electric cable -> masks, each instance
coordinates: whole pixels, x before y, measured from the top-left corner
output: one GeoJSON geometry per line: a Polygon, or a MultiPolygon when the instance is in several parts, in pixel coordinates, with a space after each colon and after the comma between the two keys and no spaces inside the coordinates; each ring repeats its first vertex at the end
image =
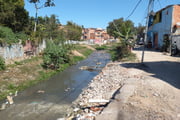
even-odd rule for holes
{"type": "MultiPolygon", "coordinates": [[[[132,17],[132,15],[135,11],[139,5],[142,1],[143,0],[139,0],[138,2],[132,11],[125,20],[127,20],[131,15],[132,17]]],[[[114,21],[113,20],[113,24],[118,32],[120,33],[120,31],[114,21]]]]}
{"type": "Polygon", "coordinates": [[[135,11],[139,5],[142,1],[143,0],[139,0],[138,2],[132,11],[129,15],[125,20],[127,20],[131,15],[132,17],[132,15],[135,11]]]}
{"type": "Polygon", "coordinates": [[[162,6],[160,2],[160,0],[157,0],[157,1],[159,4],[160,8],[162,8],[162,6]]]}

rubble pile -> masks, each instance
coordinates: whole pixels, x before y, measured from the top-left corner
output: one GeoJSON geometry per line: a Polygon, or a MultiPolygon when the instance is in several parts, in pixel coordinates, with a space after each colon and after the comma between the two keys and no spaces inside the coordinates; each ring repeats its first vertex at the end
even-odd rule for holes
{"type": "Polygon", "coordinates": [[[79,119],[94,119],[95,116],[101,112],[106,105],[110,102],[114,95],[117,90],[122,86],[124,81],[129,77],[126,73],[127,73],[127,68],[125,68],[119,65],[119,63],[109,63],[103,68],[100,74],[93,78],[93,80],[89,83],[88,87],[84,89],[82,93],[80,94],[78,98],[73,104],[74,110],[73,109],[74,115],[75,117],[79,119]]]}

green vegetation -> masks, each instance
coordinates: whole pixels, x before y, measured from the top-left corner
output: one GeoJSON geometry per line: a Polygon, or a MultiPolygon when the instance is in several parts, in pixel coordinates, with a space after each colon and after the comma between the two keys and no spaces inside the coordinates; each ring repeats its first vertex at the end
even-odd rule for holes
{"type": "Polygon", "coordinates": [[[62,45],[58,45],[52,42],[48,42],[46,49],[44,50],[43,57],[43,66],[46,68],[54,69],[56,70],[60,68],[62,64],[65,64],[70,62],[70,58],[68,54],[68,50],[62,45]]]}
{"type": "Polygon", "coordinates": [[[80,53],[84,55],[86,57],[87,57],[94,51],[90,49],[89,48],[88,50],[86,46],[77,45],[73,48],[76,50],[80,53]]]}
{"type": "Polygon", "coordinates": [[[99,45],[94,48],[97,50],[107,50],[108,48],[108,46],[106,45],[99,46],[99,45]]]}
{"type": "MultiPolygon", "coordinates": [[[[13,94],[17,91],[21,91],[31,86],[48,79],[49,78],[53,75],[59,73],[57,72],[63,71],[67,68],[73,63],[74,64],[81,60],[85,59],[85,57],[76,56],[71,54],[70,55],[70,61],[61,63],[59,68],[54,70],[50,69],[43,69],[42,65],[41,65],[43,61],[43,57],[33,57],[30,59],[24,60],[19,62],[15,62],[15,64],[13,65],[9,65],[8,67],[8,71],[12,69],[16,71],[18,70],[19,71],[15,73],[17,74],[12,78],[20,80],[18,82],[12,81],[11,82],[11,77],[9,77],[11,73],[7,73],[6,76],[0,76],[0,100],[4,99],[9,93],[13,93],[13,94]],[[29,76],[33,76],[32,78],[29,76]],[[25,75],[26,77],[23,76],[25,75]]],[[[94,51],[91,50],[86,48],[86,47],[78,45],[77,46],[75,45],[73,49],[74,50],[76,50],[82,54],[87,57],[89,55],[94,51]]],[[[57,54],[61,54],[59,53],[56,51],[57,54]]],[[[55,50],[50,50],[51,52],[55,50]]],[[[51,47],[55,45],[53,43],[53,45],[51,47]]],[[[4,72],[6,71],[2,71],[0,72],[4,72]]],[[[13,75],[15,74],[13,73],[12,73],[13,75]]],[[[52,58],[54,59],[53,56],[52,58]]]]}
{"type": "Polygon", "coordinates": [[[44,17],[38,16],[38,10],[45,7],[49,7],[54,6],[54,4],[53,0],[44,0],[46,1],[38,0],[27,0],[31,3],[34,4],[35,10],[36,8],[36,13],[35,17],[28,16],[28,12],[24,9],[24,1],[22,0],[7,0],[9,1],[4,0],[0,0],[0,15],[1,13],[0,20],[0,44],[1,46],[6,45],[10,45],[14,43],[19,43],[20,41],[18,40],[22,40],[21,41],[23,45],[27,39],[31,40],[31,43],[32,41],[34,47],[37,47],[44,39],[48,41],[54,41],[56,44],[59,38],[64,41],[67,40],[80,40],[81,35],[82,31],[82,27],[72,22],[67,22],[67,25],[62,26],[58,19],[56,15],[52,14],[51,16],[46,16],[44,17]]]}
{"type": "Polygon", "coordinates": [[[0,26],[0,45],[2,46],[6,44],[17,43],[18,41],[15,34],[14,33],[10,28],[6,27],[4,27],[0,26]]]}
{"type": "Polygon", "coordinates": [[[13,31],[14,32],[20,32],[24,30],[25,30],[28,25],[28,13],[24,8],[24,0],[0,0],[0,26],[3,26],[11,28],[13,31]]]}
{"type": "Polygon", "coordinates": [[[105,50],[110,53],[112,61],[134,61],[136,60],[136,56],[135,54],[131,52],[131,50],[124,45],[123,45],[120,43],[113,43],[115,44],[107,45],[99,46],[95,46],[96,50],[105,50]]]}
{"type": "MultiPolygon", "coordinates": [[[[39,74],[35,80],[31,80],[23,81],[23,83],[19,84],[19,85],[11,83],[5,83],[4,82],[4,86],[6,84],[7,88],[6,87],[6,91],[2,92],[0,92],[0,100],[4,99],[4,98],[11,93],[13,93],[13,95],[16,91],[20,91],[24,90],[24,89],[34,85],[38,83],[46,80],[56,73],[55,71],[47,71],[49,72],[44,71],[40,71],[39,74]]],[[[1,84],[3,84],[2,82],[1,84]]]]}
{"type": "Polygon", "coordinates": [[[109,52],[111,55],[111,59],[114,61],[135,61],[136,59],[136,55],[129,50],[128,48],[123,45],[122,45],[119,43],[114,45],[110,48],[109,52]]]}
{"type": "Polygon", "coordinates": [[[42,3],[41,5],[42,2],[39,2],[42,0],[28,0],[29,2],[34,4],[36,10],[34,11],[36,11],[35,16],[34,30],[35,33],[37,28],[37,21],[38,23],[37,19],[38,15],[38,10],[42,8],[47,7],[55,6],[54,2],[52,1],[54,0],[46,0],[46,2],[43,1],[43,5],[42,3]]]}
{"type": "Polygon", "coordinates": [[[136,56],[131,52],[131,50],[135,43],[135,39],[134,36],[136,36],[139,31],[140,33],[143,27],[136,28],[134,27],[134,23],[130,20],[125,20],[122,18],[119,19],[114,20],[111,22],[109,22],[109,26],[107,28],[108,33],[116,38],[117,38],[121,41],[118,44],[114,45],[113,46],[110,51],[112,58],[113,61],[117,60],[124,61],[130,61],[135,60],[136,56]]]}
{"type": "Polygon", "coordinates": [[[4,69],[6,68],[4,59],[0,56],[0,71],[2,70],[6,70],[4,69]]]}
{"type": "Polygon", "coordinates": [[[70,22],[68,21],[66,26],[65,27],[66,32],[66,36],[68,40],[80,40],[81,39],[82,31],[82,27],[72,22],[70,22]]]}

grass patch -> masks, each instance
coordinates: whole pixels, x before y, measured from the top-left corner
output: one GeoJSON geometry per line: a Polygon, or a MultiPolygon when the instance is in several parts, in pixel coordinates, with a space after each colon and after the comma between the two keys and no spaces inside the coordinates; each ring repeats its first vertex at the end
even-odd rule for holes
{"type": "Polygon", "coordinates": [[[109,47],[106,45],[98,46],[100,45],[94,47],[96,48],[94,49],[99,50],[107,50],[109,47]]]}
{"type": "Polygon", "coordinates": [[[40,71],[39,74],[35,80],[28,80],[24,81],[18,85],[17,85],[13,83],[5,83],[7,87],[6,90],[0,93],[0,100],[2,100],[6,98],[6,96],[10,94],[10,93],[15,94],[16,91],[20,91],[24,90],[29,87],[41,82],[46,80],[52,76],[53,75],[57,73],[57,71],[40,71]]]}
{"type": "Polygon", "coordinates": [[[85,57],[77,56],[73,56],[72,60],[73,58],[73,64],[77,63],[79,61],[83,60],[84,58],[85,57]]]}
{"type": "MultiPolygon", "coordinates": [[[[92,50],[87,48],[87,47],[79,45],[75,45],[77,46],[74,46],[74,49],[78,51],[78,52],[82,54],[86,57],[87,57],[94,51],[92,50]]],[[[75,59],[77,59],[76,57],[75,59]]],[[[80,58],[80,60],[81,60],[81,59],[80,58]]]]}

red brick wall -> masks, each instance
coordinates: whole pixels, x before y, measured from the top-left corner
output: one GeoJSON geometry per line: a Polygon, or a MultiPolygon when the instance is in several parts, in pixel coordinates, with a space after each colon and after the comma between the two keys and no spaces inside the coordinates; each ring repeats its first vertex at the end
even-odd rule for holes
{"type": "Polygon", "coordinates": [[[175,4],[174,8],[173,12],[174,10],[173,15],[173,19],[174,17],[173,22],[173,26],[177,24],[176,23],[180,22],[180,5],[176,5],[175,4]]]}

